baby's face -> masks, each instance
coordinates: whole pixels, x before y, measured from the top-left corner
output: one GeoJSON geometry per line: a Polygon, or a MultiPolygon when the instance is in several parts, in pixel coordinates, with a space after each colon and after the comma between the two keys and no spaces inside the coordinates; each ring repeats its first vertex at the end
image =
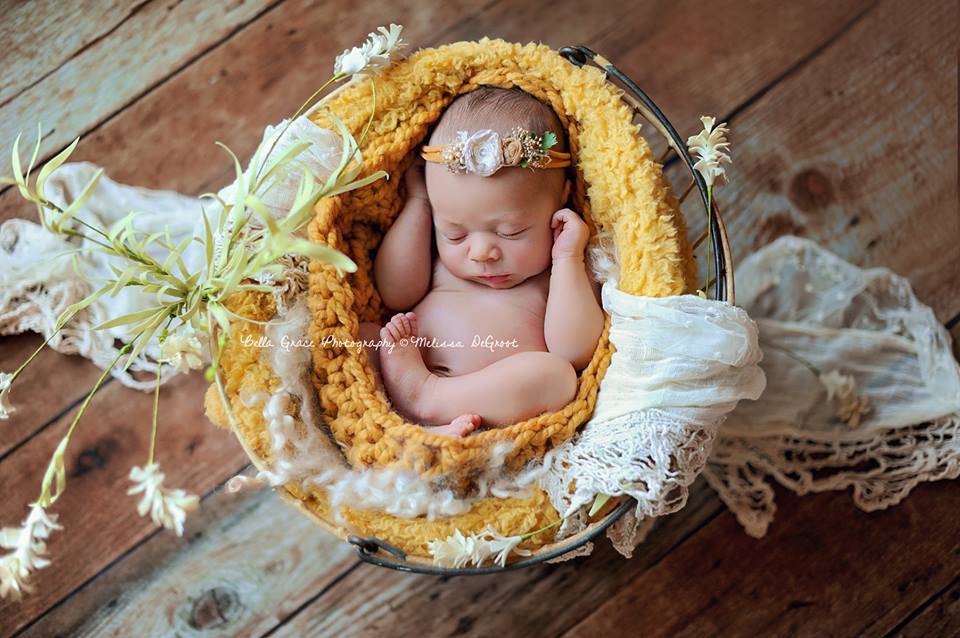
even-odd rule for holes
{"type": "Polygon", "coordinates": [[[561,208],[566,197],[562,178],[544,180],[530,170],[514,167],[501,169],[489,177],[452,174],[444,165],[428,162],[425,169],[428,194],[431,203],[439,258],[445,267],[455,276],[494,288],[510,288],[533,276],[540,274],[550,266],[553,234],[550,224],[553,213],[561,208]]]}

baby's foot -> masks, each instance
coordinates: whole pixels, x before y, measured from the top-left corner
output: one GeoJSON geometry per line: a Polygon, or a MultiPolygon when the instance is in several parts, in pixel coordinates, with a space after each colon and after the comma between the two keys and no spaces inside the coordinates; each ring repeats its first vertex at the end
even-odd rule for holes
{"type": "Polygon", "coordinates": [[[450,424],[441,426],[432,426],[425,429],[432,434],[454,437],[462,437],[474,431],[480,424],[482,420],[480,416],[476,414],[464,414],[455,418],[450,424]]]}
{"type": "Polygon", "coordinates": [[[422,389],[432,375],[425,365],[419,350],[413,339],[418,336],[416,315],[412,312],[395,314],[379,333],[386,345],[379,347],[379,357],[383,381],[390,400],[399,411],[410,418],[417,420],[422,419],[422,389]]]}

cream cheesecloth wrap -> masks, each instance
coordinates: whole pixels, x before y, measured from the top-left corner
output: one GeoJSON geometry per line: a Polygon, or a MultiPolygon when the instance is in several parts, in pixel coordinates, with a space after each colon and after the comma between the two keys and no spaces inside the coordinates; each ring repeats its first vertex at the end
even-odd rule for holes
{"type": "MultiPolygon", "coordinates": [[[[739,307],[688,295],[663,298],[637,297],[617,290],[615,255],[596,274],[603,278],[602,306],[611,316],[610,341],[617,347],[602,383],[594,414],[577,437],[548,454],[539,479],[560,514],[571,513],[560,532],[565,537],[584,525],[582,505],[589,504],[596,493],[636,497],[638,506],[607,531],[618,550],[628,555],[657,518],[684,506],[689,485],[701,471],[751,536],[763,536],[775,509],[769,477],[800,493],[854,486],[854,503],[868,511],[898,503],[918,482],[957,477],[960,472],[960,369],[951,354],[949,335],[903,279],[884,268],[861,270],[805,239],[785,236],[741,261],[736,270],[739,307]],[[819,378],[799,358],[825,373],[835,370],[854,377],[858,392],[868,397],[873,408],[856,429],[839,422],[819,378]]],[[[73,270],[69,254],[78,248],[29,221],[13,219],[0,226],[0,335],[34,331],[49,337],[59,312],[91,292],[91,285],[73,270]]],[[[174,242],[196,232],[201,199],[118,184],[103,176],[78,215],[106,228],[134,209],[145,212],[138,222],[140,230],[169,230],[174,242]]],[[[89,329],[105,319],[150,306],[150,300],[129,287],[116,297],[103,296],[75,318],[49,345],[63,353],[78,353],[105,368],[117,354],[113,339],[130,340],[123,327],[97,333],[89,329]]],[[[331,137],[305,117],[296,119],[273,153],[280,153],[295,137],[319,142],[305,162],[321,178],[330,169],[331,137]]],[[[67,163],[52,173],[44,189],[50,200],[65,208],[97,169],[89,163],[67,163]]],[[[107,256],[91,251],[77,255],[86,276],[109,275],[107,256]]],[[[159,349],[154,342],[130,369],[155,370],[159,349]]],[[[282,182],[272,191],[278,211],[296,188],[282,182]]],[[[143,390],[152,389],[154,383],[113,371],[123,384],[143,390]]],[[[185,258],[189,266],[202,269],[202,246],[185,258]]],[[[262,144],[272,142],[284,123],[266,128],[262,144]]],[[[202,200],[213,221],[218,213],[209,200],[202,200]]],[[[169,380],[176,371],[164,365],[163,380],[169,380]]]]}

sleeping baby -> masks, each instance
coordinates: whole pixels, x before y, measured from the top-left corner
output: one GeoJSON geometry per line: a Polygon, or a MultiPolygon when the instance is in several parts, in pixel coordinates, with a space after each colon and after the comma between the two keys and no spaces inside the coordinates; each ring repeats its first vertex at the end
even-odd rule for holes
{"type": "Polygon", "coordinates": [[[398,413],[440,435],[464,436],[482,426],[505,426],[563,407],[576,396],[577,372],[591,361],[605,322],[599,302],[599,286],[589,279],[584,258],[589,228],[577,214],[565,206],[571,187],[563,169],[570,164],[562,125],[552,109],[524,91],[483,86],[454,100],[439,120],[420,157],[406,173],[407,201],[377,250],[374,271],[375,283],[385,307],[397,312],[386,325],[360,324],[363,342],[378,341],[378,352],[369,354],[380,384],[398,413]]]}

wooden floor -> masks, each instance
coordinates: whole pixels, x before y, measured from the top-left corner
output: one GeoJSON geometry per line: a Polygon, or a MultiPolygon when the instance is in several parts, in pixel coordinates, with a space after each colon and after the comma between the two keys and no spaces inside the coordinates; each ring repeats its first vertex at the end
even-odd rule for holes
{"type": "MultiPolygon", "coordinates": [[[[731,124],[735,156],[730,185],[719,191],[737,258],[785,233],[810,236],[857,265],[887,266],[906,277],[957,340],[960,335],[960,216],[957,197],[957,2],[951,1],[586,2],[582,0],[318,2],[294,0],[57,2],[0,0],[0,173],[7,173],[9,149],[18,129],[32,137],[38,119],[44,126],[46,159],[82,135],[74,160],[93,160],[117,181],[196,194],[224,186],[232,170],[216,139],[248,158],[266,125],[287,116],[331,73],[333,58],[379,24],[401,23],[414,48],[489,35],[559,46],[585,43],[616,63],[653,97],[685,135],[695,133],[700,114],[714,114],[731,124]]],[[[20,603],[0,601],[0,635],[463,636],[944,636],[960,634],[960,487],[956,480],[922,485],[894,509],[868,514],[854,508],[848,492],[798,496],[778,489],[778,513],[766,539],[750,539],[701,480],[683,511],[660,522],[632,560],[624,560],[602,540],[591,558],[488,577],[446,579],[397,573],[358,563],[349,548],[312,526],[269,493],[232,497],[221,489],[225,480],[247,467],[247,459],[231,435],[210,425],[200,409],[205,382],[180,376],[162,390],[160,461],[171,483],[206,496],[181,539],[138,516],[126,491],[129,467],[146,459],[152,398],[111,381],[93,403],[71,444],[68,493],[54,507],[66,529],[49,543],[55,565],[36,574],[37,593],[20,603]]],[[[0,523],[17,524],[36,495],[43,468],[98,370],[86,360],[47,351],[29,368],[13,395],[21,411],[0,426],[0,523]]],[[[12,371],[41,340],[33,334],[0,339],[0,370],[12,371]]],[[[0,220],[34,214],[10,188],[0,192],[0,220]]]]}

